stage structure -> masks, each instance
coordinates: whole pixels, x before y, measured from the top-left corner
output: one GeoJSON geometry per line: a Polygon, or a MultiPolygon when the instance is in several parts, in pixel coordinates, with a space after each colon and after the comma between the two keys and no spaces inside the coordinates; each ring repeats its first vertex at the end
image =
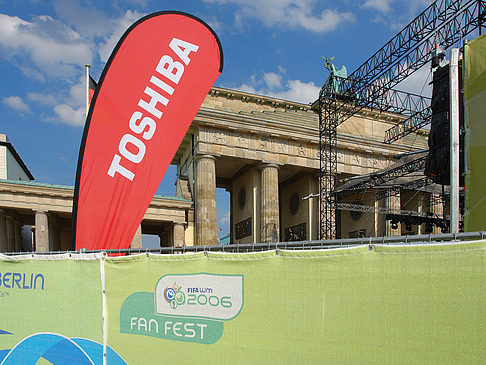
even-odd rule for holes
{"type": "MultiPolygon", "coordinates": [[[[364,108],[397,113],[404,116],[404,120],[387,131],[384,142],[390,144],[430,123],[431,119],[430,98],[399,91],[394,89],[398,84],[433,59],[433,68],[438,66],[438,59],[445,55],[444,51],[453,46],[460,44],[466,36],[477,30],[481,35],[486,9],[486,3],[481,0],[437,0],[421,13],[400,32],[346,78],[338,74],[326,64],[331,73],[321,90],[319,97],[320,147],[320,239],[329,239],[337,237],[336,224],[336,214],[338,207],[337,176],[337,127],[349,118],[364,108]]],[[[424,160],[420,158],[410,167],[385,172],[379,177],[373,176],[362,182],[360,189],[365,189],[376,185],[378,181],[388,181],[402,173],[405,175],[423,168],[424,160]]],[[[422,176],[420,184],[425,184],[422,176]]],[[[408,178],[407,185],[412,182],[408,178]]]]}

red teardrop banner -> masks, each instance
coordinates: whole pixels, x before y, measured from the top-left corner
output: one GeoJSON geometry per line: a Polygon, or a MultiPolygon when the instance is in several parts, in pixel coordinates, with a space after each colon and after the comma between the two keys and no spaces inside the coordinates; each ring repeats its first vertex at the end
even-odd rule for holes
{"type": "Polygon", "coordinates": [[[127,249],[173,157],[205,97],[222,70],[223,62],[221,45],[218,38],[209,26],[200,20],[188,14],[177,12],[159,12],[144,17],[129,28],[117,44],[101,76],[89,110],[79,155],[73,210],[72,249],[127,249]]]}

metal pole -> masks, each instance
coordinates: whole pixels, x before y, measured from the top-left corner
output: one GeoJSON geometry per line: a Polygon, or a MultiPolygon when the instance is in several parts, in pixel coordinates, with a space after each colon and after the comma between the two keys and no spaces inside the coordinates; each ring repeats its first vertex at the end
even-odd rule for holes
{"type": "Polygon", "coordinates": [[[90,80],[89,77],[89,73],[90,65],[88,64],[85,65],[86,71],[86,109],[86,117],[87,117],[89,109],[89,84],[90,80]]]}
{"type": "Polygon", "coordinates": [[[459,81],[458,68],[459,58],[459,49],[455,48],[451,50],[450,73],[450,190],[450,233],[459,233],[459,81]]]}
{"type": "Polygon", "coordinates": [[[478,20],[479,36],[482,35],[482,21],[481,16],[482,0],[478,0],[478,20]]]}

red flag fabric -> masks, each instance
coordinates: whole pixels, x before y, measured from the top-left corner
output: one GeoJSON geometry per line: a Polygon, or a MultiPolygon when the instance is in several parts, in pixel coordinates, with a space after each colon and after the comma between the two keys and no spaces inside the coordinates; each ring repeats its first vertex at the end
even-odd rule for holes
{"type": "Polygon", "coordinates": [[[94,93],[97,87],[97,84],[94,79],[90,76],[89,77],[89,87],[88,92],[89,98],[88,103],[90,106],[91,102],[91,101],[94,95],[94,93]]]}
{"type": "Polygon", "coordinates": [[[222,70],[223,60],[221,45],[216,35],[209,26],[202,21],[188,14],[179,12],[158,12],[142,18],[128,29],[116,46],[101,76],[90,107],[81,145],[77,171],[73,212],[72,249],[113,249],[128,248],[137,229],[175,153],[205,97],[222,70]]]}

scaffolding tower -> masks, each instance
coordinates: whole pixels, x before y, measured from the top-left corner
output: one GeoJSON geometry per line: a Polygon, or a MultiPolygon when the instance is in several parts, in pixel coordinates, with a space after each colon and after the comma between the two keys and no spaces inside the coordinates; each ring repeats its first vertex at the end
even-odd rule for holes
{"type": "Polygon", "coordinates": [[[387,131],[384,143],[391,143],[418,129],[430,122],[430,103],[426,105],[427,99],[420,96],[397,91],[393,88],[399,83],[429,62],[431,55],[437,52],[439,47],[445,50],[456,44],[461,44],[464,38],[476,29],[481,34],[486,11],[486,3],[482,0],[436,0],[387,43],[352,73],[347,77],[336,80],[337,76],[331,74],[321,90],[319,96],[320,186],[320,239],[336,239],[336,224],[337,198],[336,188],[337,170],[337,127],[347,119],[363,108],[368,108],[399,113],[406,116],[403,123],[387,131]]]}

